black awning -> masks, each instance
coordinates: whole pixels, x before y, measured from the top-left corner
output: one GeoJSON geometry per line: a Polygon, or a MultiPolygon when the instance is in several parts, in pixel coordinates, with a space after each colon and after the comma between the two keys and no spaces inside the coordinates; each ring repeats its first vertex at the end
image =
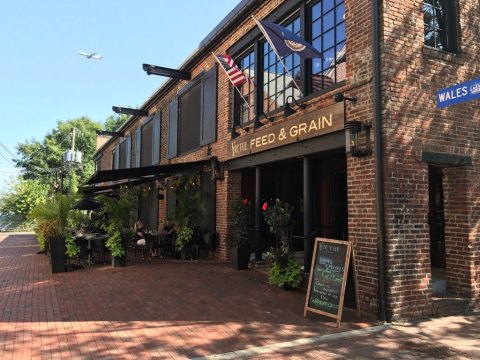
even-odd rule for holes
{"type": "Polygon", "coordinates": [[[97,194],[106,193],[119,188],[121,186],[134,186],[153,181],[170,176],[184,174],[196,171],[210,163],[211,159],[198,161],[172,164],[123,169],[98,171],[79,189],[83,194],[93,196],[97,194]],[[101,183],[108,183],[106,184],[100,184],[101,183]]]}

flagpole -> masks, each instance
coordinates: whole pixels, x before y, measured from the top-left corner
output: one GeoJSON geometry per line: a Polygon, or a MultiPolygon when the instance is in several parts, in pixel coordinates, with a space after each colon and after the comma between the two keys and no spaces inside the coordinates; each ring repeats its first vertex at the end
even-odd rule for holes
{"type": "Polygon", "coordinates": [[[264,31],[263,27],[253,15],[251,16],[263,34],[266,39],[269,43],[272,49],[276,55],[282,65],[289,76],[291,76],[293,82],[295,86],[299,92],[302,98],[303,97],[304,97],[303,93],[292,75],[282,60],[271,40],[267,33],[264,31]]]}
{"type": "MultiPolygon", "coordinates": [[[[228,74],[223,66],[218,59],[216,55],[212,52],[211,53],[214,57],[217,63],[218,63],[225,73],[227,77],[231,83],[235,90],[237,90],[238,93],[242,99],[249,109],[249,115],[252,110],[252,109],[239,90],[233,83],[228,75],[228,74]]],[[[240,128],[244,129],[241,123],[240,124],[240,128]]]]}

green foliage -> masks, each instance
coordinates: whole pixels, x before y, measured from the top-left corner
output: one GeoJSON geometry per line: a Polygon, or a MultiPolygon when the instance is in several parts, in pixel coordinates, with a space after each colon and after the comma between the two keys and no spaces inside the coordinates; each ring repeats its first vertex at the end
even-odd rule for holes
{"type": "Polygon", "coordinates": [[[10,220],[25,224],[28,220],[28,215],[35,206],[44,201],[48,193],[48,186],[37,180],[25,180],[19,179],[12,183],[10,189],[0,197],[0,213],[5,217],[10,220]]]}
{"type": "Polygon", "coordinates": [[[135,208],[137,196],[135,192],[129,191],[122,189],[119,198],[114,198],[103,195],[98,197],[97,199],[102,205],[98,214],[106,220],[101,220],[95,225],[107,232],[109,236],[114,234],[117,232],[121,232],[128,228],[131,221],[131,211],[135,208]]]}
{"type": "Polygon", "coordinates": [[[285,264],[279,261],[275,261],[269,266],[268,271],[268,278],[269,284],[278,286],[278,287],[282,288],[286,286],[293,288],[295,288],[299,286],[301,282],[301,269],[300,265],[295,260],[293,254],[289,253],[287,257],[285,264]]]}
{"type": "Polygon", "coordinates": [[[115,131],[121,127],[128,119],[130,115],[122,114],[111,114],[105,121],[105,127],[104,125],[105,130],[110,131],[115,131]]]}
{"type": "Polygon", "coordinates": [[[106,246],[111,252],[113,257],[121,257],[125,255],[125,249],[123,248],[122,233],[126,233],[128,231],[132,211],[135,207],[138,194],[132,191],[126,191],[125,189],[121,189],[119,198],[112,198],[105,196],[99,196],[97,199],[102,205],[99,212],[99,215],[104,217],[104,221],[100,220],[96,225],[107,232],[108,238],[106,242],[106,246]]]}
{"type": "Polygon", "coordinates": [[[229,220],[230,225],[229,228],[228,245],[231,247],[246,247],[250,245],[249,240],[249,224],[252,218],[252,204],[246,199],[242,199],[233,205],[230,213],[229,220]]]}
{"type": "Polygon", "coordinates": [[[114,233],[110,234],[105,244],[108,249],[110,250],[113,257],[121,257],[125,255],[125,250],[123,247],[122,240],[122,236],[120,231],[115,231],[114,233]]]}
{"type": "Polygon", "coordinates": [[[76,128],[75,145],[75,150],[83,153],[83,161],[81,165],[64,171],[66,188],[75,188],[78,184],[83,182],[93,174],[94,168],[93,155],[96,149],[96,130],[102,130],[102,124],[91,121],[87,116],[66,121],[57,121],[57,127],[47,134],[44,139],[40,141],[33,139],[17,146],[17,150],[21,158],[15,161],[17,167],[22,169],[24,179],[37,179],[46,184],[51,184],[56,181],[58,187],[59,177],[58,170],[63,166],[63,154],[66,150],[70,150],[72,146],[72,129],[76,128]]]}
{"type": "Polygon", "coordinates": [[[269,226],[269,231],[278,236],[280,236],[284,233],[288,231],[295,223],[292,216],[293,212],[293,207],[289,204],[278,199],[276,199],[274,205],[267,207],[263,214],[266,222],[269,226]]]}
{"type": "Polygon", "coordinates": [[[180,252],[183,248],[183,247],[191,241],[194,233],[194,231],[191,227],[187,226],[182,226],[177,229],[176,234],[176,247],[180,252]]]}
{"type": "Polygon", "coordinates": [[[175,215],[174,222],[180,227],[184,227],[186,226],[195,229],[199,227],[201,223],[202,215],[202,211],[201,192],[198,190],[192,189],[186,190],[184,189],[176,192],[176,202],[175,215]]]}
{"type": "Polygon", "coordinates": [[[75,197],[71,195],[58,195],[53,198],[39,204],[33,208],[29,215],[29,219],[36,223],[35,230],[40,248],[44,249],[45,240],[54,237],[62,236],[66,234],[65,228],[66,228],[68,221],[68,217],[73,205],[75,202],[75,197]]]}
{"type": "Polygon", "coordinates": [[[65,241],[66,247],[66,254],[68,257],[69,258],[76,258],[80,252],[80,248],[75,242],[74,238],[71,234],[67,234],[66,237],[65,241]]]}

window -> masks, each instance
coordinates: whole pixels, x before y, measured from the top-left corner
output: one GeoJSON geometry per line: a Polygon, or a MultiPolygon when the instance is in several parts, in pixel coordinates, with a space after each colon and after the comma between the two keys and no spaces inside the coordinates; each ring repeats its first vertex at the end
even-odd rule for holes
{"type": "MultiPolygon", "coordinates": [[[[145,121],[142,126],[137,128],[135,132],[135,166],[140,167],[149,166],[157,164],[160,162],[160,156],[161,124],[160,125],[161,117],[161,112],[157,112],[156,114],[145,121]]],[[[127,147],[131,148],[131,141],[127,147]]]]}
{"type": "Polygon", "coordinates": [[[141,142],[140,159],[140,163],[142,167],[152,165],[152,139],[153,125],[153,121],[149,121],[143,125],[141,129],[141,142]]]}
{"type": "Polygon", "coordinates": [[[199,134],[200,126],[201,100],[201,82],[198,82],[186,92],[178,98],[179,105],[178,136],[178,149],[181,154],[197,148],[200,146],[200,138],[199,134]],[[198,128],[198,132],[194,130],[198,128]]]}
{"type": "Polygon", "coordinates": [[[237,64],[244,72],[255,75],[254,79],[257,86],[252,88],[249,84],[245,84],[238,88],[244,99],[235,90],[234,103],[234,123],[242,125],[252,120],[257,116],[274,111],[284,106],[288,97],[292,96],[298,100],[302,95],[307,95],[324,90],[346,79],[346,41],[345,18],[345,0],[325,0],[306,2],[287,0],[266,18],[276,22],[298,36],[305,39],[323,54],[323,59],[302,59],[298,54],[290,54],[279,59],[259,29],[254,30],[241,39],[228,50],[236,60],[237,64]],[[252,107],[251,111],[248,106],[252,107]]]}
{"type": "Polygon", "coordinates": [[[437,49],[454,53],[457,53],[456,22],[456,2],[452,0],[427,0],[423,2],[424,22],[424,37],[425,45],[437,49]]]}
{"type": "MultiPolygon", "coordinates": [[[[282,61],[278,58],[268,42],[266,41],[262,45],[263,51],[263,112],[270,112],[284,105],[288,96],[292,95],[297,99],[301,96],[296,86],[298,86],[300,77],[300,57],[296,54],[292,54],[282,57],[282,61]]],[[[298,16],[287,23],[281,25],[300,37],[300,17],[298,16]]]]}
{"type": "MultiPolygon", "coordinates": [[[[239,92],[235,91],[235,102],[237,105],[235,113],[235,124],[243,124],[247,123],[254,118],[255,101],[254,100],[255,86],[251,82],[247,82],[239,87],[239,92]],[[243,98],[240,97],[240,93],[243,98]]],[[[243,56],[238,57],[239,62],[238,66],[251,80],[255,82],[254,70],[255,62],[255,54],[253,49],[249,49],[243,56]]]]}
{"type": "Polygon", "coordinates": [[[344,16],[345,12],[344,1],[323,1],[313,4],[310,11],[311,25],[311,37],[313,46],[323,53],[323,59],[312,59],[312,72],[310,80],[310,92],[316,92],[328,87],[339,81],[345,80],[346,74],[346,62],[345,45],[346,41],[344,16]]]}
{"type": "Polygon", "coordinates": [[[217,71],[215,66],[213,68],[190,82],[184,88],[180,90],[178,96],[171,101],[169,105],[168,136],[168,152],[167,156],[169,159],[181,154],[192,151],[204,145],[210,144],[216,140],[217,110],[217,71]]]}
{"type": "Polygon", "coordinates": [[[130,140],[130,136],[127,137],[127,138],[122,141],[119,145],[119,167],[117,168],[121,169],[130,168],[130,147],[131,145],[130,140]]]}

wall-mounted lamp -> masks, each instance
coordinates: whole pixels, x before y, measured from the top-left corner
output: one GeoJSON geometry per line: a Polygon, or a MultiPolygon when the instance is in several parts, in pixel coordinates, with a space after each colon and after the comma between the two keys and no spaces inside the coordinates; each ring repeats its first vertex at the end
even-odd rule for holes
{"type": "Polygon", "coordinates": [[[287,117],[297,112],[296,110],[292,109],[289,102],[288,101],[291,97],[296,106],[302,109],[305,109],[307,105],[303,104],[299,104],[296,100],[292,95],[291,95],[287,97],[286,102],[284,105],[284,117],[287,117]]]}
{"type": "Polygon", "coordinates": [[[146,110],[135,109],[129,108],[120,107],[116,106],[112,106],[112,110],[116,113],[121,114],[133,115],[138,116],[148,116],[148,111],[146,110]]]}
{"type": "Polygon", "coordinates": [[[211,172],[211,179],[214,180],[224,180],[224,163],[221,163],[216,156],[214,156],[210,158],[211,172]]]}
{"type": "Polygon", "coordinates": [[[356,97],[347,97],[342,93],[337,93],[333,95],[334,100],[338,103],[339,102],[346,101],[344,100],[355,102],[353,103],[357,102],[358,98],[356,97]]]}
{"type": "Polygon", "coordinates": [[[163,193],[162,193],[164,189],[160,186],[158,186],[157,189],[157,199],[160,200],[164,200],[165,197],[163,193]]]}
{"type": "Polygon", "coordinates": [[[370,134],[371,124],[363,124],[358,121],[354,120],[355,121],[346,122],[345,125],[346,153],[350,153],[354,157],[361,157],[371,155],[372,153],[370,138],[370,134]],[[359,139],[359,134],[363,131],[365,131],[365,137],[366,141],[364,150],[360,148],[359,139]]]}
{"type": "Polygon", "coordinates": [[[153,74],[154,75],[164,76],[185,80],[190,80],[191,78],[191,73],[188,71],[179,70],[168,68],[147,64],[143,64],[142,67],[145,72],[149,75],[153,74]]]}

